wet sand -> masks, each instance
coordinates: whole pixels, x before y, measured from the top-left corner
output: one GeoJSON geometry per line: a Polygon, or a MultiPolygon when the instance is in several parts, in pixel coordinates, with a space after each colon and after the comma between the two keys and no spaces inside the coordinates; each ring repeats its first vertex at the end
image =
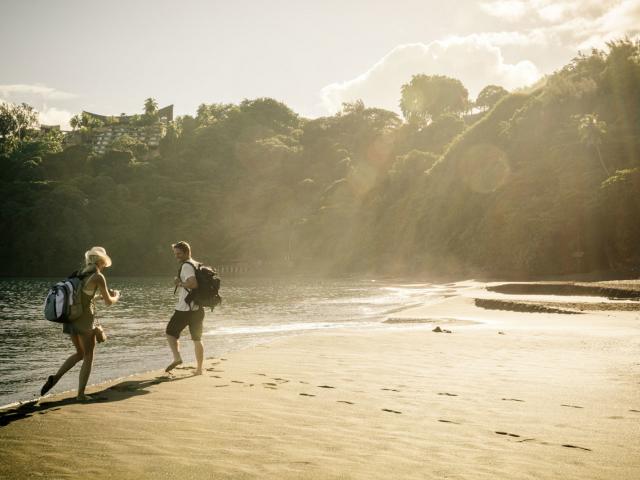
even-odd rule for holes
{"type": "MultiPolygon", "coordinates": [[[[43,399],[39,405],[29,404],[0,413],[0,478],[198,478],[437,479],[640,479],[640,313],[636,311],[590,311],[579,314],[514,312],[477,307],[475,298],[506,301],[504,295],[485,291],[480,283],[468,282],[453,285],[451,297],[390,315],[386,327],[367,331],[346,329],[311,332],[229,355],[224,359],[208,359],[204,376],[192,376],[192,366],[180,369],[171,378],[154,371],[91,388],[98,401],[80,405],[64,394],[43,399]]],[[[531,302],[525,295],[510,301],[531,302]]],[[[565,303],[581,303],[580,299],[568,298],[565,303]]]]}

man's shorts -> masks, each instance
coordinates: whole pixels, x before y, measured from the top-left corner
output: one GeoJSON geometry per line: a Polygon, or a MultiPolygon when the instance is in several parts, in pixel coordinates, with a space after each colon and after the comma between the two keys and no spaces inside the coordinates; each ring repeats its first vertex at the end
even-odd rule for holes
{"type": "Polygon", "coordinates": [[[191,336],[191,339],[196,341],[201,339],[203,331],[203,322],[205,314],[204,309],[200,308],[199,310],[191,311],[175,311],[167,325],[165,333],[179,339],[181,333],[187,325],[191,336]]]}

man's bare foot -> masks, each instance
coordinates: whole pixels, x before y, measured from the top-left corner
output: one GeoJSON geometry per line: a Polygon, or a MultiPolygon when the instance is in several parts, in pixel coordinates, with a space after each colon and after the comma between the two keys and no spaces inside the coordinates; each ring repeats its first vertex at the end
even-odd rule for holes
{"type": "Polygon", "coordinates": [[[202,375],[202,369],[196,369],[194,373],[194,376],[202,375]]]}
{"type": "Polygon", "coordinates": [[[79,394],[78,396],[77,394],[76,400],[80,402],[88,402],[96,400],[92,397],[85,394],[79,394]]]}
{"type": "Polygon", "coordinates": [[[183,359],[179,359],[174,361],[166,367],[165,372],[169,372],[175,368],[183,363],[182,360],[183,359]]]}

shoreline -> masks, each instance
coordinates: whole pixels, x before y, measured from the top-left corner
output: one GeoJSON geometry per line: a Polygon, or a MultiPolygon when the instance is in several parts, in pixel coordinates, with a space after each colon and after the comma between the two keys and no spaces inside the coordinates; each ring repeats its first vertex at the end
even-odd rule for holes
{"type": "MultiPolygon", "coordinates": [[[[640,280],[619,280],[588,282],[558,281],[532,282],[479,282],[473,279],[439,285],[443,287],[461,287],[470,289],[471,293],[488,292],[487,298],[473,298],[476,306],[489,311],[503,311],[517,313],[534,313],[577,314],[604,312],[640,311],[640,280]],[[549,295],[561,299],[568,296],[583,296],[590,295],[619,300],[608,302],[564,302],[556,300],[501,299],[492,297],[491,293],[506,294],[510,296],[523,295],[549,295]]],[[[390,325],[415,324],[452,325],[450,324],[467,325],[479,323],[472,320],[459,320],[447,318],[431,318],[427,317],[409,318],[403,312],[421,312],[432,304],[421,305],[425,301],[414,303],[388,311],[378,319],[379,326],[390,325]]],[[[35,403],[53,396],[74,393],[75,388],[52,394],[11,402],[0,406],[0,414],[5,410],[35,403]]],[[[164,373],[163,369],[138,371],[106,379],[94,384],[88,384],[87,389],[155,372],[164,373]]],[[[312,334],[324,331],[326,328],[311,328],[281,336],[265,337],[256,345],[268,344],[285,337],[312,334]]],[[[460,296],[460,291],[451,294],[446,288],[441,295],[439,303],[448,298],[460,296]]],[[[255,345],[242,345],[237,348],[224,353],[226,355],[252,348],[255,345]]],[[[326,330],[343,329],[356,329],[360,326],[348,326],[340,325],[326,330]]]]}
{"type": "Polygon", "coordinates": [[[154,370],[89,387],[97,401],[82,404],[61,393],[45,398],[40,404],[16,409],[12,416],[0,415],[0,477],[131,479],[147,478],[296,479],[446,478],[469,479],[636,479],[640,473],[640,402],[638,391],[640,328],[638,312],[588,312],[577,316],[557,313],[523,313],[479,308],[474,301],[485,289],[478,281],[459,284],[457,295],[390,314],[388,328],[372,329],[345,328],[311,331],[225,354],[223,358],[206,358],[204,376],[192,376],[193,365],[182,365],[171,377],[154,370]],[[442,330],[431,328],[441,322],[442,330]]]}

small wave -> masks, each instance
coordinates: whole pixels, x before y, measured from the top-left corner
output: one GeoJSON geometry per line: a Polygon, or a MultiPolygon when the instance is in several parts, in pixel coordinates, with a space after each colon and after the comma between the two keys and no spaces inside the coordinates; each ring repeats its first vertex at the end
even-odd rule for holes
{"type": "Polygon", "coordinates": [[[427,300],[439,296],[439,292],[433,291],[416,291],[398,290],[392,294],[363,297],[356,297],[326,300],[321,300],[318,304],[335,305],[372,305],[376,306],[395,305],[401,306],[410,301],[415,301],[416,299],[427,300]]]}
{"type": "Polygon", "coordinates": [[[379,325],[378,323],[364,322],[333,323],[329,322],[319,322],[313,323],[294,323],[274,325],[231,327],[220,327],[208,331],[204,334],[208,336],[219,335],[257,334],[291,332],[300,331],[356,327],[365,327],[379,325]]]}

